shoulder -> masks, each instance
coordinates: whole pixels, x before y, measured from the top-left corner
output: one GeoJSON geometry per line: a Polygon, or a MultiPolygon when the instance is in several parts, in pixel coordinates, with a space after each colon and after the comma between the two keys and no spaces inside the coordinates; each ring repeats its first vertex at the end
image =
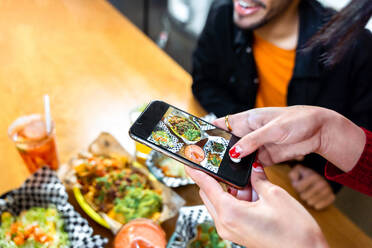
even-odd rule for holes
{"type": "Polygon", "coordinates": [[[356,39],[357,42],[356,43],[363,46],[364,47],[369,47],[367,48],[372,49],[372,35],[371,31],[365,28],[364,28],[358,35],[356,39]]]}
{"type": "Polygon", "coordinates": [[[364,29],[359,32],[359,33],[355,38],[351,48],[346,56],[350,57],[353,61],[356,66],[364,67],[368,67],[365,69],[369,71],[372,64],[372,34],[368,29],[364,29]]]}
{"type": "Polygon", "coordinates": [[[302,0],[300,4],[300,14],[304,15],[308,18],[314,23],[317,23],[318,26],[322,25],[329,21],[333,15],[337,13],[337,11],[331,8],[327,7],[326,7],[319,2],[318,1],[310,0],[302,0]]]}

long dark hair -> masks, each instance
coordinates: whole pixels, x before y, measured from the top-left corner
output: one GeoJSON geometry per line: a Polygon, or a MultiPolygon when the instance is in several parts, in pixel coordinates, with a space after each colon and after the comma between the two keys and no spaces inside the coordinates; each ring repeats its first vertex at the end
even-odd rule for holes
{"type": "Polygon", "coordinates": [[[341,60],[345,53],[352,45],[357,35],[364,29],[372,14],[372,0],[353,0],[339,12],[334,15],[328,23],[324,25],[318,33],[313,37],[309,41],[304,49],[306,51],[316,47],[322,46],[326,47],[326,52],[322,56],[323,62],[328,66],[332,66],[341,60]]]}

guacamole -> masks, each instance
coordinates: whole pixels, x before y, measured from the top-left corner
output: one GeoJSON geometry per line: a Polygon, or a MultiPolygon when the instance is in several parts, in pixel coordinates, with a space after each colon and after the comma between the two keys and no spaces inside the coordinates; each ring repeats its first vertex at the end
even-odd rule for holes
{"type": "Polygon", "coordinates": [[[154,191],[149,189],[135,188],[131,188],[127,193],[125,197],[121,199],[116,199],[115,203],[114,210],[117,215],[121,215],[125,220],[125,222],[138,218],[150,218],[154,214],[161,211],[162,202],[162,198],[158,193],[154,191]]]}

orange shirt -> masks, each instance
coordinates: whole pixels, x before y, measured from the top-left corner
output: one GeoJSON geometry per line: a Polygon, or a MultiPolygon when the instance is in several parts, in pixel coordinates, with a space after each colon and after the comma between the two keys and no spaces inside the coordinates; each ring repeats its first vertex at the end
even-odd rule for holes
{"type": "Polygon", "coordinates": [[[295,63],[295,49],[291,50],[285,50],[274,45],[256,35],[253,45],[253,52],[256,64],[259,82],[259,85],[256,100],[256,107],[286,106],[287,106],[287,101],[286,101],[288,84],[292,76],[295,63]]]}

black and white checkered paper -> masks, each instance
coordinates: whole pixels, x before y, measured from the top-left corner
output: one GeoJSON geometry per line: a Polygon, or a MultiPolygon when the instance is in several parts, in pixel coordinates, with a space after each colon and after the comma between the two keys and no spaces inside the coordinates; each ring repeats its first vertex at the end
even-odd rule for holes
{"type": "Polygon", "coordinates": [[[93,236],[93,229],[88,224],[87,220],[83,218],[73,209],[72,205],[68,203],[68,196],[64,186],[57,176],[56,173],[47,167],[42,167],[28,179],[24,183],[21,187],[5,194],[0,197],[0,213],[7,211],[15,215],[19,215],[22,210],[26,210],[32,207],[47,207],[51,205],[54,205],[64,220],[65,230],[68,234],[71,246],[71,247],[88,248],[99,248],[104,247],[108,240],[97,235],[93,236]]]}
{"type": "MultiPolygon", "coordinates": [[[[199,224],[207,222],[213,224],[213,220],[204,205],[199,205],[201,206],[183,207],[181,208],[177,222],[175,231],[167,244],[167,248],[187,248],[191,240],[195,237],[196,233],[196,228],[199,224]]],[[[238,245],[231,242],[228,242],[231,248],[245,248],[242,246],[238,245]]]]}
{"type": "MultiPolygon", "coordinates": [[[[165,131],[169,136],[170,137],[172,146],[169,146],[169,144],[165,145],[163,145],[159,144],[168,150],[174,153],[176,153],[181,150],[181,148],[185,145],[181,142],[179,142],[178,138],[172,134],[172,133],[169,129],[164,123],[163,121],[160,121],[155,128],[154,132],[159,131],[165,131]]],[[[154,139],[151,133],[147,140],[153,143],[158,144],[158,142],[154,140],[154,139]]]]}

